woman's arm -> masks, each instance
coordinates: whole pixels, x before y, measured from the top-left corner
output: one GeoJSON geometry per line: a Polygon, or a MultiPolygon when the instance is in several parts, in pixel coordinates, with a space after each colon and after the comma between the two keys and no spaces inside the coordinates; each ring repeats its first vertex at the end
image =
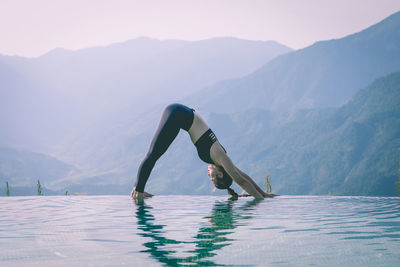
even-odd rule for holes
{"type": "Polygon", "coordinates": [[[250,177],[246,175],[243,175],[241,171],[235,166],[231,160],[227,155],[220,145],[219,142],[215,142],[212,146],[210,150],[210,155],[213,161],[217,164],[223,167],[226,172],[231,176],[233,180],[247,192],[253,196],[253,197],[261,199],[264,198],[264,193],[250,177]]]}
{"type": "Polygon", "coordinates": [[[263,194],[264,197],[273,197],[278,195],[272,193],[268,193],[263,190],[255,183],[253,179],[250,178],[247,174],[243,172],[238,168],[236,167],[237,169],[242,175],[247,177],[253,184],[260,193],[263,194]]]}
{"type": "Polygon", "coordinates": [[[258,192],[264,196],[262,197],[268,197],[267,193],[260,188],[254,181],[254,180],[245,173],[240,170],[240,169],[235,166],[236,170],[243,176],[247,178],[249,182],[251,182],[258,192]]]}

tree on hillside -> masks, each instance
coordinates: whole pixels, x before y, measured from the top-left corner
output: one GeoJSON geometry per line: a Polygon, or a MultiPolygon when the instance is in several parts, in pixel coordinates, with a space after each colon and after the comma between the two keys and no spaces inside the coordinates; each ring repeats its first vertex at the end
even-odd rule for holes
{"type": "Polygon", "coordinates": [[[37,185],[37,195],[43,195],[42,190],[41,183],[40,185],[40,180],[38,180],[37,185]]]}
{"type": "Polygon", "coordinates": [[[396,190],[399,195],[400,195],[400,160],[399,158],[399,163],[398,176],[398,180],[396,182],[396,190]]]}
{"type": "Polygon", "coordinates": [[[269,171],[267,174],[266,172],[264,179],[264,183],[265,191],[268,193],[272,193],[271,180],[269,171]]]}
{"type": "Polygon", "coordinates": [[[6,195],[9,196],[10,196],[10,193],[8,181],[6,181],[6,195]]]}

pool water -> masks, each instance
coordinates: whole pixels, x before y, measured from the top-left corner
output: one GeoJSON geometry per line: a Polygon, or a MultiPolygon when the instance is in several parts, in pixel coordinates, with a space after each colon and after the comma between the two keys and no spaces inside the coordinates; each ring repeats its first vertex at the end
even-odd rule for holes
{"type": "Polygon", "coordinates": [[[0,197],[0,266],[136,266],[185,266],[189,265],[230,266],[400,266],[400,198],[298,196],[284,196],[258,201],[246,197],[233,202],[224,197],[202,196],[157,196],[136,205],[128,196],[36,196],[32,197],[0,197]]]}

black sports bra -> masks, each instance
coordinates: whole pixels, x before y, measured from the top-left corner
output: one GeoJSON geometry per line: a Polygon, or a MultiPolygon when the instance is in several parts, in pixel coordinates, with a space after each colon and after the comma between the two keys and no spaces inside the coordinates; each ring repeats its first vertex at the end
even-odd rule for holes
{"type": "MultiPolygon", "coordinates": [[[[211,158],[210,153],[211,146],[218,140],[214,133],[211,129],[209,129],[204,133],[202,134],[200,138],[196,141],[195,145],[199,156],[201,160],[207,163],[211,164],[215,164],[211,158]]],[[[223,148],[225,152],[227,151],[223,148]]]]}

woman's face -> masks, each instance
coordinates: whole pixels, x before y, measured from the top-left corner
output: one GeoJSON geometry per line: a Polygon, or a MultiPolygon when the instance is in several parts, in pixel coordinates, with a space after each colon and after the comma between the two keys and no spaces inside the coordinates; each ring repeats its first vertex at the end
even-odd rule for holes
{"type": "Polygon", "coordinates": [[[219,167],[215,165],[211,164],[209,165],[208,166],[208,176],[209,176],[211,181],[214,183],[215,179],[221,178],[223,177],[223,173],[220,167],[219,167]]]}

